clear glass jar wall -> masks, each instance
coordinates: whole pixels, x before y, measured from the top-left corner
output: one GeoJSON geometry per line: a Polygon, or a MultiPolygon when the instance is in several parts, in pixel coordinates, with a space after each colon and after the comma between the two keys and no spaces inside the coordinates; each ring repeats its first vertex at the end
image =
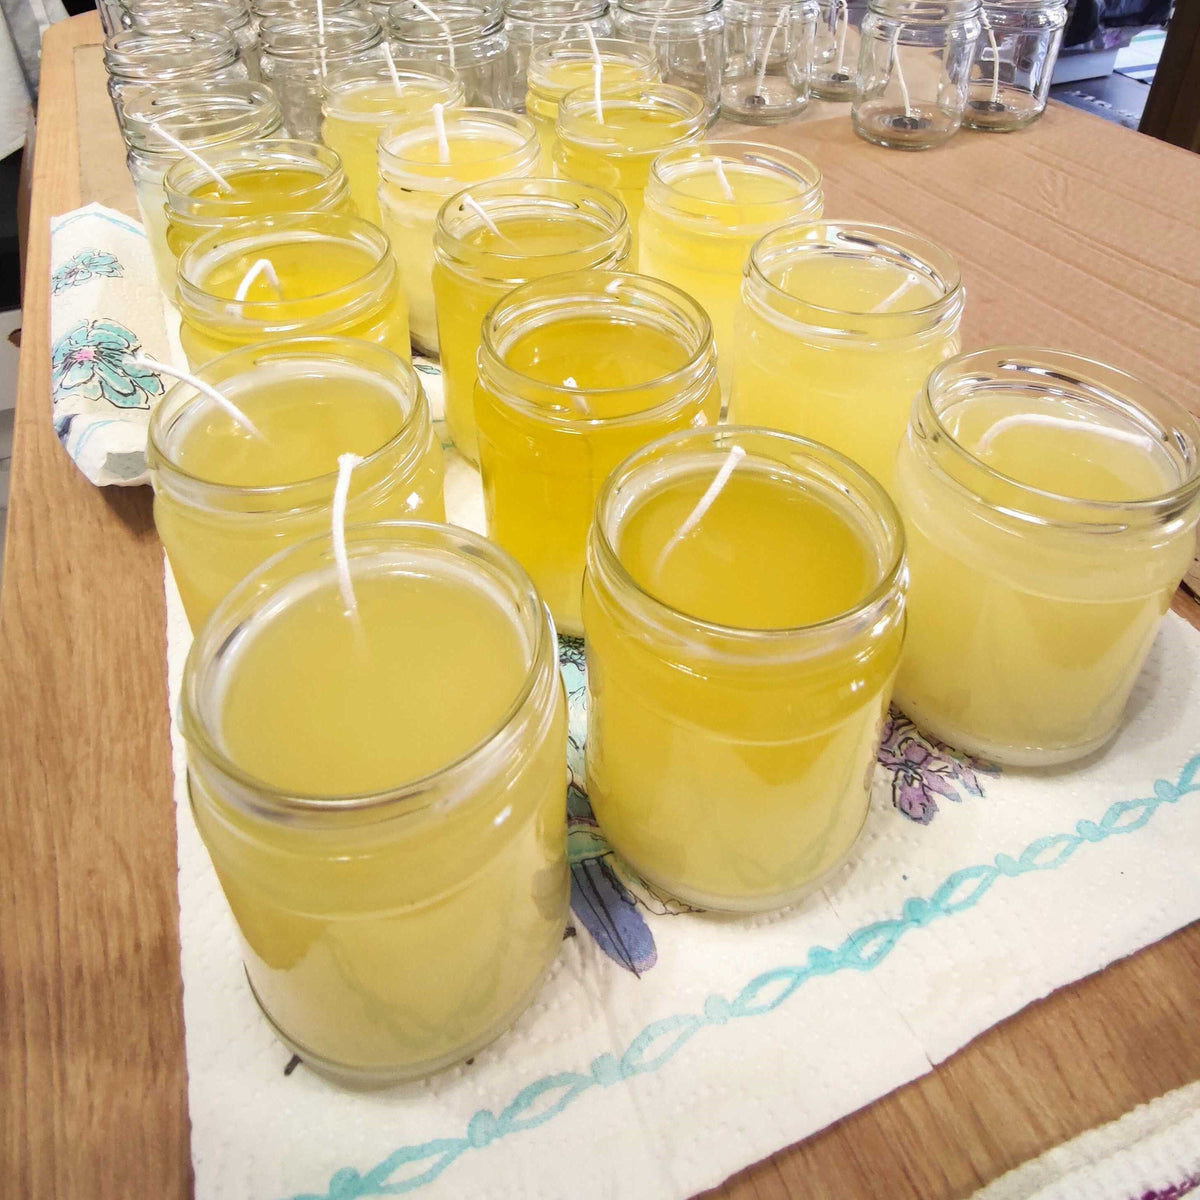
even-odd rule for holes
{"type": "Polygon", "coordinates": [[[509,44],[513,108],[525,112],[528,63],[533,49],[542,44],[586,37],[589,30],[595,39],[612,35],[615,28],[607,0],[505,0],[504,18],[509,44]]]}
{"type": "Polygon", "coordinates": [[[812,78],[812,93],[820,99],[837,102],[852,101],[855,91],[856,69],[860,51],[861,26],[867,7],[866,0],[818,0],[818,14],[815,32],[812,78]]]}
{"type": "Polygon", "coordinates": [[[773,124],[792,118],[804,110],[809,100],[817,10],[815,0],[725,0],[725,69],[721,95],[721,113],[730,119],[750,124],[773,124]]]}

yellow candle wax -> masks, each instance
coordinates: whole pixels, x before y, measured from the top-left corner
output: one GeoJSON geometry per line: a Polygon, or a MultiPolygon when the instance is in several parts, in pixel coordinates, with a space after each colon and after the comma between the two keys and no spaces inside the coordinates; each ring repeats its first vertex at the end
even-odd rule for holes
{"type": "Polygon", "coordinates": [[[571,38],[535,46],[530,55],[525,100],[526,112],[537,128],[541,150],[539,174],[550,175],[553,171],[555,132],[559,102],[568,92],[578,88],[595,86],[595,65],[598,57],[601,66],[600,85],[602,97],[633,87],[657,82],[659,78],[657,59],[649,47],[616,38],[595,38],[595,51],[587,38],[571,38]]]}
{"type": "Polygon", "coordinates": [[[474,412],[476,361],[483,320],[489,309],[513,288],[532,279],[575,269],[624,267],[631,239],[623,206],[606,191],[567,181],[536,179],[495,181],[476,186],[448,201],[439,214],[435,235],[433,283],[445,400],[445,414],[457,449],[473,462],[478,460],[474,412]]]}
{"type": "Polygon", "coordinates": [[[533,176],[538,162],[537,134],[531,122],[524,116],[488,109],[465,108],[444,113],[445,146],[441,145],[435,120],[430,114],[395,124],[379,140],[380,181],[379,198],[383,226],[392,242],[407,299],[413,342],[421,349],[434,354],[439,349],[432,283],[434,233],[438,211],[446,200],[467,186],[495,179],[533,176]]]}
{"type": "Polygon", "coordinates": [[[584,86],[566,94],[559,103],[554,160],[556,175],[603,187],[615,193],[626,207],[634,237],[635,256],[644,189],[654,160],[661,152],[701,139],[707,122],[702,98],[679,87],[663,84],[651,84],[640,87],[617,89],[603,95],[598,109],[593,88],[584,86]]]}
{"type": "Polygon", "coordinates": [[[306,213],[248,220],[199,238],[179,259],[178,300],[182,317],[180,340],[190,362],[196,367],[237,346],[289,337],[338,335],[358,338],[387,348],[407,360],[411,355],[405,301],[389,240],[377,227],[359,218],[336,214],[306,213]],[[244,288],[247,277],[262,262],[270,269],[258,269],[244,288]]]}
{"type": "MultiPolygon", "coordinates": [[[[185,158],[170,168],[164,180],[167,246],[176,259],[200,236],[219,230],[228,230],[248,218],[292,212],[331,212],[352,215],[353,209],[348,182],[339,157],[335,152],[317,144],[281,139],[238,143],[209,153],[205,160],[224,182],[219,184],[209,171],[185,158]]],[[[176,290],[173,269],[170,292],[176,290]]]]}
{"type": "Polygon", "coordinates": [[[676,289],[647,277],[590,270],[532,282],[514,290],[489,313],[482,330],[476,398],[476,421],[488,533],[527,569],[549,605],[560,631],[581,634],[580,595],[585,543],[596,494],[610,470],[634,450],[663,433],[717,421],[720,401],[710,323],[695,302],[676,289]]]}
{"type": "Polygon", "coordinates": [[[912,580],[909,639],[897,684],[897,703],[921,726],[951,745],[997,761],[1032,765],[1068,761],[1098,748],[1113,735],[1162,616],[1194,553],[1200,489],[1199,429],[1183,409],[1129,376],[1087,360],[1049,351],[1007,348],[964,355],[935,370],[917,404],[897,461],[894,492],[908,531],[912,580]]]}
{"type": "Polygon", "coordinates": [[[378,146],[380,135],[397,120],[424,115],[438,102],[449,109],[463,106],[464,86],[448,66],[438,63],[395,58],[395,80],[386,63],[376,61],[354,64],[330,73],[325,82],[322,140],[342,157],[359,214],[377,225],[380,221],[378,193],[380,180],[378,146]]]}
{"type": "Polygon", "coordinates": [[[731,389],[735,317],[744,267],[752,246],[768,231],[791,219],[815,220],[821,216],[823,202],[820,172],[811,162],[792,152],[752,142],[721,141],[710,145],[681,147],[656,158],[645,190],[639,237],[639,271],[671,282],[702,303],[713,323],[723,395],[728,398],[731,389]]]}
{"type": "Polygon", "coordinates": [[[328,528],[339,454],[354,453],[366,460],[354,471],[347,509],[351,522],[389,519],[444,520],[442,451],[432,429],[427,403],[412,367],[387,351],[357,340],[334,338],[282,341],[231,352],[200,369],[199,377],[229,399],[253,424],[252,430],[189,383],[179,383],[166,394],[150,420],[148,458],[155,491],[155,521],[192,627],[197,630],[214,606],[237,582],[274,553],[328,528]]]}
{"type": "Polygon", "coordinates": [[[736,318],[730,420],[782,429],[827,444],[859,463],[888,487],[896,453],[914,397],[935,365],[956,352],[964,294],[956,264],[948,254],[919,236],[881,226],[797,222],[765,235],[751,250],[736,318]]]}
{"type": "Polygon", "coordinates": [[[559,950],[569,897],[565,849],[565,710],[552,630],[538,598],[517,565],[483,539],[446,526],[385,523],[346,531],[354,611],[346,611],[328,539],[313,539],[274,559],[229,595],[196,639],[185,670],[182,708],[193,812],[240,931],[249,985],[282,1040],[311,1067],[351,1081],[384,1082],[423,1075],[469,1056],[504,1031],[528,1004],[559,950]]]}
{"type": "Polygon", "coordinates": [[[619,467],[604,486],[589,539],[583,608],[588,670],[588,790],[597,818],[614,848],[648,881],[689,903],[716,909],[757,910],[789,903],[810,890],[846,858],[866,819],[874,757],[903,641],[903,535],[896,511],[874,479],[828,448],[772,431],[724,428],[673,435],[646,447],[619,467]]]}

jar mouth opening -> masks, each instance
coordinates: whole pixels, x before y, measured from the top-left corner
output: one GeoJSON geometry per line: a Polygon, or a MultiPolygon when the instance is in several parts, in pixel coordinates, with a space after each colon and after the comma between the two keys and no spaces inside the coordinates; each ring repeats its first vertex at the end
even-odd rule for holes
{"type": "Polygon", "coordinates": [[[503,7],[504,15],[510,19],[551,26],[580,24],[605,17],[609,9],[608,0],[505,0],[503,7]]]}
{"type": "MultiPolygon", "coordinates": [[[[1126,523],[1123,519],[1140,514],[1152,515],[1200,496],[1200,425],[1184,407],[1131,375],[1085,357],[1045,348],[1007,346],[959,355],[936,366],[923,392],[917,399],[916,423],[932,423],[934,433],[973,471],[1002,485],[1007,494],[1001,510],[1012,516],[1047,526],[1095,528],[1126,523]],[[1041,488],[1001,471],[959,439],[945,418],[951,409],[973,396],[1032,390],[1053,397],[1073,401],[1096,412],[1107,411],[1144,436],[1146,447],[1161,446],[1179,478],[1176,485],[1153,495],[1125,500],[1092,499],[1041,488]],[[1072,515],[1087,512],[1103,519],[1083,521],[1072,515]],[[1034,511],[1037,504],[1052,506],[1052,512],[1034,511]],[[1161,411],[1161,416],[1139,399],[1139,395],[1161,411]]],[[[968,483],[952,476],[954,482],[983,504],[992,503],[968,483]]],[[[1071,422],[1085,430],[1087,421],[1071,422]]]]}
{"type": "Polygon", "coordinates": [[[125,104],[124,121],[130,149],[143,154],[162,154],[179,157],[179,150],[156,130],[164,129],[193,150],[208,150],[216,147],[242,143],[249,138],[263,138],[280,127],[281,114],[275,97],[260,85],[244,84],[240,88],[230,85],[219,91],[193,92],[182,89],[165,89],[133,97],[125,104]]]}
{"type": "Polygon", "coordinates": [[[605,90],[601,99],[601,110],[606,117],[623,112],[652,112],[668,114],[678,118],[678,129],[664,128],[664,141],[658,146],[626,146],[622,139],[622,129],[597,121],[594,89],[591,85],[572,88],[559,99],[557,134],[572,142],[610,150],[624,150],[653,157],[683,141],[698,137],[706,127],[705,101],[698,95],[671,84],[649,84],[640,86],[636,85],[605,90]]]}
{"type": "MultiPolygon", "coordinates": [[[[241,141],[222,147],[206,157],[208,164],[220,174],[238,174],[255,170],[283,170],[296,169],[310,171],[316,177],[310,182],[279,190],[281,197],[298,197],[327,190],[336,191],[343,185],[344,173],[340,158],[335,152],[322,145],[293,139],[262,139],[248,142],[241,141]]],[[[244,198],[225,198],[221,192],[196,201],[193,193],[198,186],[213,182],[210,174],[186,157],[167,169],[164,185],[170,207],[189,206],[194,202],[205,207],[227,209],[230,216],[236,215],[241,207],[258,202],[244,198]]]]}
{"type": "Polygon", "coordinates": [[[981,7],[981,0],[868,0],[867,8],[885,18],[901,20],[907,23],[940,21],[977,15],[981,7]]]}
{"type": "Polygon", "coordinates": [[[456,44],[497,33],[503,29],[504,15],[502,8],[484,3],[474,4],[457,0],[443,0],[436,9],[438,19],[434,20],[411,0],[401,0],[388,9],[388,31],[405,41],[445,44],[447,29],[456,44]]]}
{"type": "MultiPolygon", "coordinates": [[[[322,48],[318,45],[316,22],[303,17],[281,13],[262,19],[260,33],[264,52],[273,57],[295,61],[320,63],[322,48]]],[[[383,30],[374,16],[351,9],[331,12],[325,16],[325,35],[324,48],[326,57],[341,56],[376,46],[383,40],[383,30]]]]}
{"type": "MultiPolygon", "coordinates": [[[[417,147],[436,145],[437,135],[427,114],[393,122],[381,132],[378,141],[381,181],[403,187],[451,182],[457,185],[460,180],[448,180],[457,164],[439,162],[436,157],[428,161],[405,156],[417,147]]],[[[537,131],[531,120],[522,115],[498,110],[468,107],[448,110],[443,116],[447,135],[462,133],[471,136],[496,136],[506,142],[502,152],[488,158],[472,160],[471,166],[487,166],[496,171],[515,170],[535,160],[540,151],[537,131]]]]}
{"type": "Polygon", "coordinates": [[[374,109],[359,109],[348,105],[348,101],[360,93],[380,84],[387,86],[389,100],[393,95],[398,102],[403,102],[407,91],[410,97],[414,90],[432,94],[430,105],[440,102],[447,108],[460,107],[465,97],[465,88],[457,74],[441,63],[395,57],[393,61],[400,86],[399,93],[395,89],[391,72],[384,63],[354,64],[331,73],[324,85],[324,115],[346,123],[377,126],[407,114],[390,111],[384,106],[374,109]]]}
{"type": "MultiPolygon", "coordinates": [[[[307,577],[314,587],[335,569],[331,538],[324,534],[284,549],[255,569],[220,601],[192,643],[185,666],[181,700],[181,723],[186,740],[200,748],[206,762],[232,783],[252,793],[256,808],[282,813],[326,815],[392,810],[383,817],[403,817],[429,807],[435,786],[452,786],[487,766],[502,749],[508,731],[532,699],[539,683],[553,629],[544,605],[524,569],[500,547],[463,528],[429,523],[392,521],[346,526],[345,538],[352,578],[356,561],[385,559],[389,551],[407,550],[427,566],[440,561],[444,570],[453,559],[488,571],[491,590],[506,587],[505,604],[525,644],[525,674],[515,696],[488,732],[449,762],[419,776],[378,790],[334,795],[313,794],[277,787],[240,768],[224,751],[203,712],[202,688],[217,686],[211,679],[219,657],[231,652],[248,623],[256,603],[294,590],[307,577]],[[297,570],[272,588],[270,572],[292,564],[297,570]]],[[[470,796],[461,795],[445,809],[451,811],[470,796]]]]}
{"type": "Polygon", "coordinates": [[[619,12],[645,18],[651,18],[662,26],[669,26],[670,22],[677,19],[689,19],[706,15],[721,8],[722,0],[675,0],[665,5],[662,0],[617,0],[616,6],[619,12]]]}
{"type": "Polygon", "coordinates": [[[592,536],[608,569],[654,613],[733,645],[783,644],[811,640],[855,624],[884,605],[904,573],[905,537],[902,522],[893,502],[880,484],[853,461],[819,442],[763,427],[724,425],[713,428],[686,430],[665,435],[634,452],[610,472],[597,497],[592,536]],[[736,445],[746,451],[744,463],[764,462],[787,469],[792,476],[854,503],[857,534],[877,547],[875,579],[868,591],[852,607],[818,621],[793,627],[757,628],[729,625],[701,618],[664,600],[638,582],[624,565],[617,548],[623,521],[638,510],[636,497],[622,507],[618,494],[641,474],[651,475],[659,465],[665,468],[657,479],[648,479],[646,490],[677,473],[669,470],[674,455],[683,466],[688,449],[706,450],[718,465],[736,445]],[[789,456],[786,460],[769,453],[772,448],[789,456]]]}
{"type": "Polygon", "coordinates": [[[692,403],[700,386],[716,378],[711,322],[706,312],[688,295],[673,286],[652,277],[617,271],[589,270],[547,276],[519,286],[502,298],[485,316],[481,332],[479,360],[498,383],[505,403],[545,422],[577,428],[605,429],[644,422],[692,403]],[[602,312],[609,307],[638,316],[637,324],[660,329],[669,328],[689,353],[686,362],[654,379],[617,387],[573,387],[542,382],[508,365],[506,356],[514,340],[533,330],[562,321],[561,309],[571,302],[590,302],[602,312]],[[615,398],[652,389],[665,392],[674,388],[668,396],[643,408],[613,416],[596,416],[580,410],[579,397],[615,398]],[[546,397],[562,397],[562,405],[549,406],[523,399],[521,390],[533,390],[546,397]]]}
{"type": "MultiPolygon", "coordinates": [[[[651,169],[651,178],[670,189],[708,164],[720,160],[723,166],[730,164],[764,168],[773,174],[797,183],[803,189],[797,198],[804,198],[820,192],[823,182],[822,173],[814,163],[795,152],[765,143],[720,140],[700,146],[688,145],[665,151],[656,158],[651,169]]],[[[773,200],[740,200],[732,201],[742,208],[770,210],[787,201],[773,200]]]]}
{"type": "MultiPolygon", "coordinates": [[[[549,89],[553,88],[553,81],[536,79],[540,74],[567,63],[591,63],[595,60],[590,41],[585,38],[570,38],[538,44],[532,49],[527,70],[530,82],[549,89]]],[[[603,65],[630,66],[649,70],[655,67],[656,60],[647,47],[637,42],[615,37],[595,37],[595,44],[603,65]]]]}
{"type": "MultiPolygon", "coordinates": [[[[402,461],[421,450],[422,430],[430,423],[418,377],[411,366],[385,348],[354,339],[317,337],[285,339],[240,348],[209,361],[193,373],[218,390],[257,374],[265,365],[282,364],[306,377],[320,376],[322,370],[328,372],[334,359],[352,368],[346,374],[366,374],[398,403],[399,417],[395,432],[374,450],[362,457],[358,467],[367,473],[412,442],[402,461]]],[[[272,485],[243,485],[218,482],[193,473],[177,463],[178,446],[173,444],[176,429],[196,409],[212,402],[190,384],[180,381],[171,387],[155,407],[148,429],[148,440],[157,460],[154,469],[165,474],[173,486],[186,488],[191,504],[207,499],[214,508],[220,499],[241,498],[264,505],[254,515],[279,515],[320,507],[332,496],[338,475],[338,468],[316,475],[272,485]]],[[[231,397],[237,404],[238,388],[231,397]]]]}
{"type": "Polygon", "coordinates": [[[812,326],[838,331],[851,322],[882,326],[904,324],[932,323],[952,309],[962,307],[965,297],[959,269],[950,254],[922,236],[892,227],[869,223],[835,223],[802,219],[788,222],[764,236],[752,248],[746,266],[746,276],[766,289],[778,307],[796,309],[811,315],[812,326]],[[823,305],[784,289],[770,275],[776,263],[793,262],[801,256],[838,258],[862,261],[882,259],[904,269],[941,292],[932,300],[917,307],[886,311],[857,311],[823,305]]]}

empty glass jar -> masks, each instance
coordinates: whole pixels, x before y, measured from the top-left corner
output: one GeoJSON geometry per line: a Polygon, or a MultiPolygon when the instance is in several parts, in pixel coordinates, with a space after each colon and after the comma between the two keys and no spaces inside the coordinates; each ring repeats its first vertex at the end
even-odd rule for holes
{"type": "Polygon", "coordinates": [[[774,124],[799,114],[809,102],[814,33],[817,17],[816,0],[727,0],[725,7],[725,71],[721,97],[721,114],[735,121],[756,124],[774,124]]]}
{"type": "Polygon", "coordinates": [[[817,0],[818,10],[813,54],[812,91],[817,98],[837,102],[847,102],[853,99],[855,89],[856,67],[859,55],[862,19],[866,11],[865,0],[817,0]]]}
{"type": "Polygon", "coordinates": [[[108,92],[128,143],[124,117],[125,102],[132,96],[171,84],[191,82],[206,84],[243,81],[248,78],[248,71],[233,33],[226,30],[176,30],[151,33],[128,29],[106,39],[103,55],[108,77],[108,92]]]}
{"type": "Polygon", "coordinates": [[[981,12],[982,31],[977,43],[963,123],[973,129],[1003,132],[1020,129],[1037,119],[1044,109],[1067,18],[1066,0],[988,0],[981,12]]]}
{"type": "Polygon", "coordinates": [[[524,112],[528,65],[531,53],[536,46],[566,39],[586,38],[588,30],[596,38],[612,35],[614,25],[607,0],[506,0],[504,7],[504,21],[509,41],[513,107],[524,112]]]}
{"type": "Polygon", "coordinates": [[[971,63],[981,29],[979,0],[871,0],[863,24],[852,118],[855,131],[865,139],[890,148],[921,150],[946,142],[962,123],[971,63]]]}

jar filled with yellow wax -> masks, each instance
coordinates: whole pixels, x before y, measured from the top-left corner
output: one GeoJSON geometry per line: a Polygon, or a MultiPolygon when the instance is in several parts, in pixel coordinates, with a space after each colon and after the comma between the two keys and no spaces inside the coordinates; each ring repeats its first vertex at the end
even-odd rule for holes
{"type": "Polygon", "coordinates": [[[330,72],[346,64],[377,57],[384,35],[379,22],[362,8],[346,8],[324,14],[323,28],[319,28],[314,11],[303,15],[283,14],[264,19],[260,29],[262,78],[275,89],[283,112],[284,128],[291,137],[313,141],[320,140],[324,80],[330,72]]]}
{"type": "Polygon", "coordinates": [[[658,83],[611,90],[597,99],[594,86],[582,87],[566,94],[559,103],[554,154],[555,172],[563,177],[607,188],[616,194],[626,208],[634,235],[635,254],[644,192],[653,160],[665,151],[702,138],[706,122],[703,100],[689,91],[670,85],[658,83]]]}
{"type": "Polygon", "coordinates": [[[964,355],[939,366],[918,398],[897,460],[893,492],[908,532],[912,579],[909,638],[897,683],[897,703],[920,726],[954,747],[1003,763],[1039,765],[1070,761],[1103,746],[1113,735],[1161,619],[1195,552],[1200,500],[1200,428],[1183,408],[1143,382],[1097,362],[1050,350],[1008,347],[964,355]]]}
{"type": "Polygon", "coordinates": [[[563,272],[592,268],[620,270],[626,263],[631,238],[623,206],[613,195],[601,189],[563,179],[498,180],[477,185],[446,202],[439,214],[435,236],[433,282],[441,359],[446,418],[457,449],[472,462],[478,461],[474,409],[477,355],[484,316],[508,292],[529,280],[563,272]]]}
{"type": "Polygon", "coordinates": [[[357,338],[386,347],[407,361],[411,358],[406,306],[389,240],[377,227],[357,217],[331,213],[300,213],[247,220],[197,239],[179,259],[177,299],[182,317],[180,341],[193,368],[239,346],[290,337],[338,335],[357,338]]]}
{"type": "Polygon", "coordinates": [[[689,145],[668,151],[654,160],[646,187],[639,234],[639,271],[675,284],[702,304],[713,323],[723,395],[728,398],[732,378],[734,321],[744,267],[751,248],[768,231],[792,219],[816,220],[823,209],[822,175],[813,163],[792,151],[758,143],[722,140],[711,144],[689,145]]]}
{"type": "Polygon", "coordinates": [[[427,113],[436,102],[448,109],[463,106],[465,91],[455,72],[442,63],[394,58],[390,69],[386,62],[376,61],[352,64],[330,73],[325,80],[322,140],[342,157],[358,213],[377,224],[380,220],[378,193],[380,181],[378,142],[383,131],[398,120],[427,113]]]}
{"type": "Polygon", "coordinates": [[[670,435],[638,451],[614,471],[601,491],[588,543],[583,605],[588,681],[587,790],[597,818],[612,847],[646,880],[691,905],[733,911],[763,910],[791,903],[815,887],[848,856],[867,816],[875,755],[903,643],[905,573],[903,525],[886,493],[867,473],[826,446],[767,429],[725,427],[670,435]]]}
{"type": "Polygon", "coordinates": [[[528,65],[525,110],[537,127],[541,148],[539,173],[547,176],[553,173],[557,115],[560,101],[568,92],[586,86],[595,90],[597,84],[595,66],[598,56],[600,64],[599,85],[602,96],[630,87],[656,82],[658,78],[657,60],[649,49],[636,43],[614,38],[596,38],[596,50],[585,37],[534,46],[528,65]]]}
{"type": "Polygon", "coordinates": [[[349,608],[330,538],[315,538],[272,558],[225,598],[196,637],[184,671],[181,708],[192,812],[238,927],[249,986],[280,1039],[310,1067],[348,1082],[381,1083],[425,1075],[469,1057],[504,1032],[527,1007],[559,952],[568,907],[569,877],[565,852],[566,713],[552,624],[527,575],[501,549],[465,530],[417,522],[350,526],[346,532],[349,608]]]}
{"type": "Polygon", "coordinates": [[[487,316],[482,327],[476,394],[476,424],[488,533],[530,572],[562,632],[581,636],[580,600],[585,544],[596,496],[608,473],[632,451],[668,432],[717,423],[720,399],[710,321],[697,303],[671,285],[644,276],[592,270],[537,279],[510,292],[487,316]]]}
{"type": "Polygon", "coordinates": [[[434,7],[412,0],[400,0],[388,9],[388,42],[399,55],[425,62],[441,62],[455,72],[465,87],[465,101],[468,106],[507,109],[512,103],[512,73],[502,8],[498,0],[435,0],[434,7]]]}
{"type": "Polygon", "coordinates": [[[161,289],[170,296],[175,290],[176,261],[168,243],[164,180],[170,167],[181,160],[191,162],[175,144],[181,143],[205,161],[219,149],[251,139],[269,138],[280,130],[281,116],[279,106],[270,88],[240,81],[230,82],[174,84],[128,96],[122,121],[128,150],[127,163],[161,289]]]}
{"type": "MultiPolygon", "coordinates": [[[[322,145],[286,139],[271,139],[234,143],[205,153],[205,161],[223,180],[219,183],[212,173],[190,159],[182,158],[167,171],[164,181],[167,247],[176,260],[198,237],[220,230],[230,231],[249,218],[293,212],[329,212],[353,215],[354,209],[348,181],[338,154],[322,145]]],[[[168,291],[175,292],[174,273],[168,291]]]]}
{"type": "Polygon", "coordinates": [[[395,124],[381,136],[379,146],[381,220],[394,248],[406,296],[413,343],[420,349],[433,354],[438,350],[437,326],[431,279],[433,267],[433,241],[438,211],[447,199],[467,187],[490,180],[529,177],[535,174],[538,160],[537,132],[527,117],[490,109],[465,108],[443,113],[441,128],[437,123],[441,110],[395,124]]]}
{"type": "Polygon", "coordinates": [[[529,59],[536,46],[576,39],[587,39],[588,30],[595,39],[610,36],[614,28],[608,0],[504,0],[503,9],[505,26],[509,41],[509,57],[514,107],[524,111],[529,59]]]}
{"type": "Polygon", "coordinates": [[[444,520],[443,460],[423,391],[411,366],[386,349],[351,338],[298,338],[245,347],[219,357],[198,370],[197,377],[231,401],[240,417],[219,406],[210,395],[183,381],[170,389],[151,417],[148,456],[155,493],[155,521],[193,629],[198,629],[216,604],[238,581],[277,551],[328,529],[339,455],[352,452],[364,460],[352,474],[346,520],[359,523],[385,519],[444,520]]]}
{"type": "Polygon", "coordinates": [[[734,422],[779,428],[826,444],[849,456],[889,487],[897,447],[906,427],[910,405],[935,365],[958,351],[958,329],[965,298],[956,263],[948,253],[916,234],[877,225],[796,221],[766,235],[753,247],[745,271],[735,325],[734,363],[730,417],[734,422]]]}

